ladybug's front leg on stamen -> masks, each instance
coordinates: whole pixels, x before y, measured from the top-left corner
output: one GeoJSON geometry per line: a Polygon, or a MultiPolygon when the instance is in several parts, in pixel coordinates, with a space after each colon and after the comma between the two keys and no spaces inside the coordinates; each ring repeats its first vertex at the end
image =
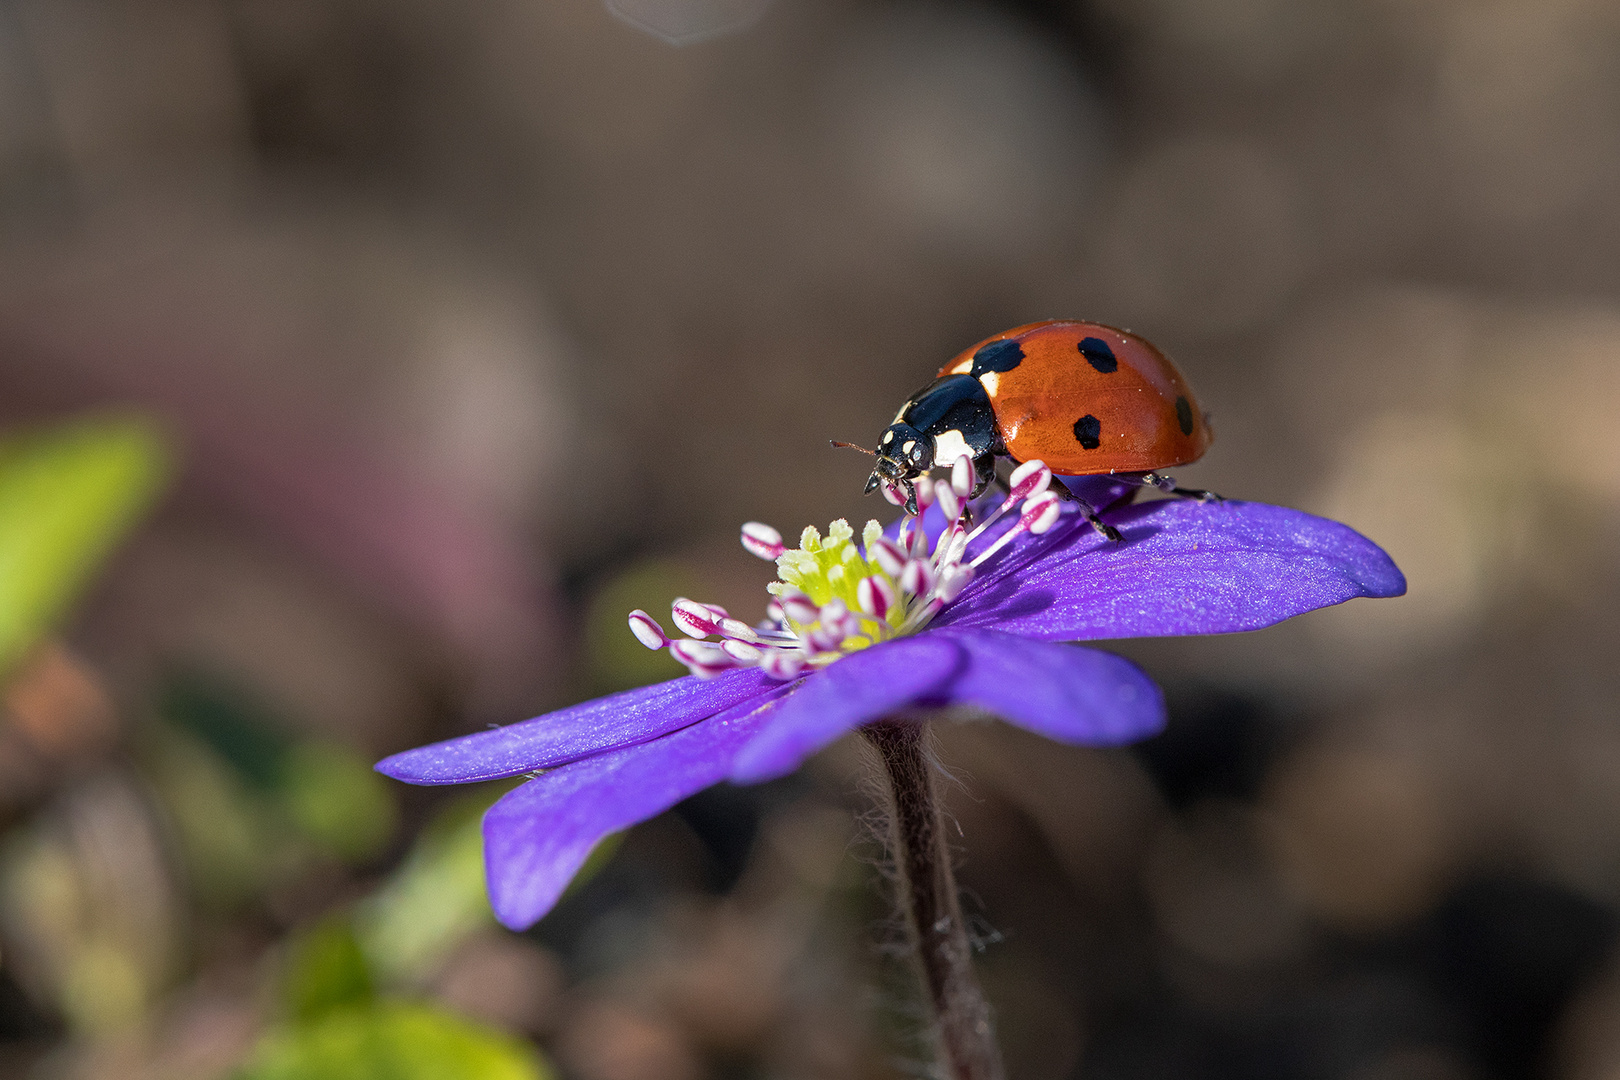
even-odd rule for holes
{"type": "Polygon", "coordinates": [[[992,453],[982,455],[972,461],[975,478],[975,482],[969,501],[978,499],[993,482],[1007,491],[1005,481],[997,474],[995,457],[992,453]]]}
{"type": "Polygon", "coordinates": [[[901,480],[897,481],[906,493],[906,499],[903,505],[903,509],[906,514],[914,516],[919,515],[919,510],[915,483],[911,480],[901,480]]]}

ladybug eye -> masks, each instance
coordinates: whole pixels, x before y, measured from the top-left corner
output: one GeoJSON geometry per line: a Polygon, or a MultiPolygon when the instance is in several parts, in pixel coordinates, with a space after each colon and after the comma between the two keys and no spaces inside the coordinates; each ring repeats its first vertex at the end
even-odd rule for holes
{"type": "Polygon", "coordinates": [[[909,462],[912,466],[920,469],[926,466],[928,455],[926,447],[919,440],[906,448],[909,462]]]}

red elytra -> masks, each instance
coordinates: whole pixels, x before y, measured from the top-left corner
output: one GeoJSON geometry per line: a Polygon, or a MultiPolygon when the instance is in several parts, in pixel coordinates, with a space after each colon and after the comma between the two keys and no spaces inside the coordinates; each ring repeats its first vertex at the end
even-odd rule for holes
{"type": "Polygon", "coordinates": [[[1102,324],[1082,321],[1052,320],[1020,326],[977,342],[944,366],[938,376],[971,374],[987,346],[1013,341],[1022,355],[1008,370],[983,370],[978,379],[990,400],[1006,455],[1019,462],[1041,459],[1057,474],[1141,473],[1165,469],[1197,461],[1208,449],[1214,435],[1185,378],[1156,346],[1135,334],[1102,324]]]}

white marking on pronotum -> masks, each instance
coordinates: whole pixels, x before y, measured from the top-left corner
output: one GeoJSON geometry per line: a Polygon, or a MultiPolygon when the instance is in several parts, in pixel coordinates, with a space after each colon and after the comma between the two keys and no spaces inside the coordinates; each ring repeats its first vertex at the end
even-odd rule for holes
{"type": "Polygon", "coordinates": [[[999,379],[999,372],[989,371],[981,375],[979,379],[987,394],[993,398],[996,394],[998,389],[999,379]]]}
{"type": "Polygon", "coordinates": [[[940,466],[948,466],[958,459],[965,457],[971,459],[972,454],[960,430],[952,429],[935,436],[935,463],[940,466]]]}

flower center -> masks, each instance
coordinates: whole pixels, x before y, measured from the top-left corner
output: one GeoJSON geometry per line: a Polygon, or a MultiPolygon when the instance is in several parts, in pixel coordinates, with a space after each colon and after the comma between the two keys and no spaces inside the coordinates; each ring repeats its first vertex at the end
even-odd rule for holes
{"type": "MultiPolygon", "coordinates": [[[[1049,489],[1052,473],[1040,460],[1023,463],[1008,478],[1008,495],[976,526],[967,499],[975,480],[970,460],[960,457],[951,468],[951,479],[915,483],[919,515],[904,515],[893,538],[875,521],[868,521],[857,546],[852,527],[843,519],[832,522],[825,537],[812,526],[803,530],[798,548],[787,548],[778,530],[755,521],[742,526],[742,544],[749,552],[777,563],[779,580],[770,584],[766,621],[750,626],[717,606],[680,598],[672,606],[672,620],[686,638],[671,640],[656,619],[639,609],[629,614],[630,630],[650,649],[666,648],[698,677],[712,677],[735,667],[758,667],[773,678],[787,680],[871,645],[920,631],[964,591],[980,565],[1018,535],[1044,533],[1059,518],[1059,494],[1049,489]],[[968,546],[1017,505],[1018,522],[969,559],[968,546]],[[947,525],[932,542],[919,517],[937,502],[947,525]]],[[[892,485],[883,493],[895,505],[904,505],[904,493],[892,485]]]]}

